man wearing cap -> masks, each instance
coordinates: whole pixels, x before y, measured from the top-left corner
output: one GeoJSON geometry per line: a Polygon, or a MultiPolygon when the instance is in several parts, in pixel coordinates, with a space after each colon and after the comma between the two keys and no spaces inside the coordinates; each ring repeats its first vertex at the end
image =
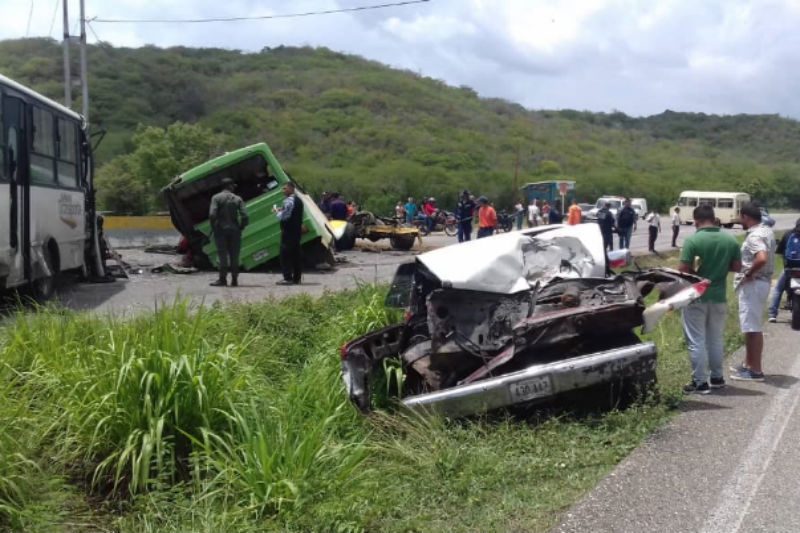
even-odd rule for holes
{"type": "Polygon", "coordinates": [[[457,231],[458,242],[470,241],[472,232],[472,221],[476,206],[475,202],[471,198],[469,191],[465,189],[462,194],[456,208],[455,215],[458,221],[458,233],[457,231]]]}
{"type": "Polygon", "coordinates": [[[302,223],[304,212],[303,202],[295,195],[295,186],[293,182],[287,182],[283,187],[284,199],[282,208],[277,209],[276,213],[280,221],[281,234],[280,261],[284,280],[278,282],[279,285],[301,284],[302,268],[301,246],[302,228],[302,223]]]}
{"type": "Polygon", "coordinates": [[[231,276],[231,286],[238,287],[239,259],[242,230],[246,227],[249,221],[243,199],[234,193],[235,183],[231,178],[225,177],[222,181],[223,190],[212,197],[210,207],[209,218],[217,250],[219,263],[219,277],[217,281],[211,283],[212,286],[227,286],[227,272],[230,268],[231,276]]]}
{"type": "Polygon", "coordinates": [[[479,227],[477,235],[478,239],[493,235],[497,224],[497,217],[495,209],[490,205],[488,200],[485,196],[481,196],[478,200],[479,210],[478,208],[479,227]]]}

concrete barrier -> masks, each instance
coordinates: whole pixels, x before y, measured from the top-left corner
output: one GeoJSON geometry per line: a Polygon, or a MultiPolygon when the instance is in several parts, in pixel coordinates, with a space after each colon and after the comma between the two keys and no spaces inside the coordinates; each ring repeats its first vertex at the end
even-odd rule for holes
{"type": "Polygon", "coordinates": [[[166,216],[104,216],[104,227],[105,233],[112,247],[117,248],[136,248],[154,245],[172,244],[177,245],[181,235],[173,226],[170,217],[166,216]]]}

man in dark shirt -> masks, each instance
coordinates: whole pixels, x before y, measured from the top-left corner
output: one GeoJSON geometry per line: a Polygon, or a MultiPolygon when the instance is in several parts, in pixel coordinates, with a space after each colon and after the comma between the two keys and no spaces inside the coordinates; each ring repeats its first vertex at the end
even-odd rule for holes
{"type": "Polygon", "coordinates": [[[214,286],[227,286],[227,272],[230,267],[231,274],[231,286],[238,286],[239,260],[242,230],[248,225],[248,218],[242,198],[234,193],[235,183],[231,178],[226,177],[222,179],[223,190],[212,197],[209,212],[209,218],[217,250],[219,262],[219,279],[210,285],[214,286]]]}
{"type": "Polygon", "coordinates": [[[597,222],[600,228],[603,239],[604,247],[605,250],[613,250],[613,235],[615,222],[614,217],[610,210],[610,203],[605,203],[603,207],[597,212],[597,222]]]}
{"type": "Polygon", "coordinates": [[[630,248],[633,230],[637,217],[635,210],[631,207],[631,203],[630,199],[626,199],[617,216],[617,226],[619,233],[619,245],[620,249],[630,248]]]}
{"type": "Polygon", "coordinates": [[[348,212],[347,205],[337,192],[331,195],[331,201],[329,205],[330,213],[330,218],[333,220],[343,220],[343,221],[348,219],[348,212]]]}
{"type": "Polygon", "coordinates": [[[280,259],[284,279],[278,282],[279,285],[301,284],[302,268],[301,245],[302,225],[304,210],[303,202],[295,193],[295,184],[288,181],[283,188],[284,196],[283,207],[277,210],[277,215],[280,221],[281,234],[280,259]]]}
{"type": "Polygon", "coordinates": [[[458,242],[470,241],[472,232],[472,222],[474,215],[476,204],[472,199],[468,190],[464,190],[457,205],[455,215],[458,222],[458,242]]]}

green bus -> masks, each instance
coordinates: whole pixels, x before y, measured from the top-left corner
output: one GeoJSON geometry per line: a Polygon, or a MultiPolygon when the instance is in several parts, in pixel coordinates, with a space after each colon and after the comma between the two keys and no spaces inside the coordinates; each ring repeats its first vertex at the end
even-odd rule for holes
{"type": "MultiPolygon", "coordinates": [[[[239,264],[245,270],[252,270],[278,257],[280,246],[280,223],[272,207],[281,205],[283,200],[282,185],[291,180],[266,144],[260,143],[223,154],[181,174],[162,190],[171,214],[173,225],[188,240],[196,265],[203,267],[218,267],[218,256],[208,217],[211,197],[222,190],[222,179],[229,176],[236,184],[236,192],[245,202],[250,222],[243,232],[239,264]]],[[[332,251],[333,235],[326,218],[314,201],[297,186],[296,193],[304,205],[304,232],[301,240],[304,258],[308,264],[333,263],[332,251]]]]}

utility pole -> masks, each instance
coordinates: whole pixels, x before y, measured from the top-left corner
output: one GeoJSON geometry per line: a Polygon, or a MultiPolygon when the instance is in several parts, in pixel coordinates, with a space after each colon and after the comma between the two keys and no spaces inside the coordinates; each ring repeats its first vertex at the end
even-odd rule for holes
{"type": "Polygon", "coordinates": [[[71,107],[72,102],[71,91],[70,49],[70,44],[68,10],[68,0],[63,0],[63,44],[64,80],[64,103],[67,108],[71,107]]]}
{"type": "Polygon", "coordinates": [[[82,94],[82,113],[85,121],[89,123],[89,101],[88,86],[87,65],[86,46],[87,48],[86,31],[85,4],[85,0],[80,0],[80,63],[82,94]]]}

